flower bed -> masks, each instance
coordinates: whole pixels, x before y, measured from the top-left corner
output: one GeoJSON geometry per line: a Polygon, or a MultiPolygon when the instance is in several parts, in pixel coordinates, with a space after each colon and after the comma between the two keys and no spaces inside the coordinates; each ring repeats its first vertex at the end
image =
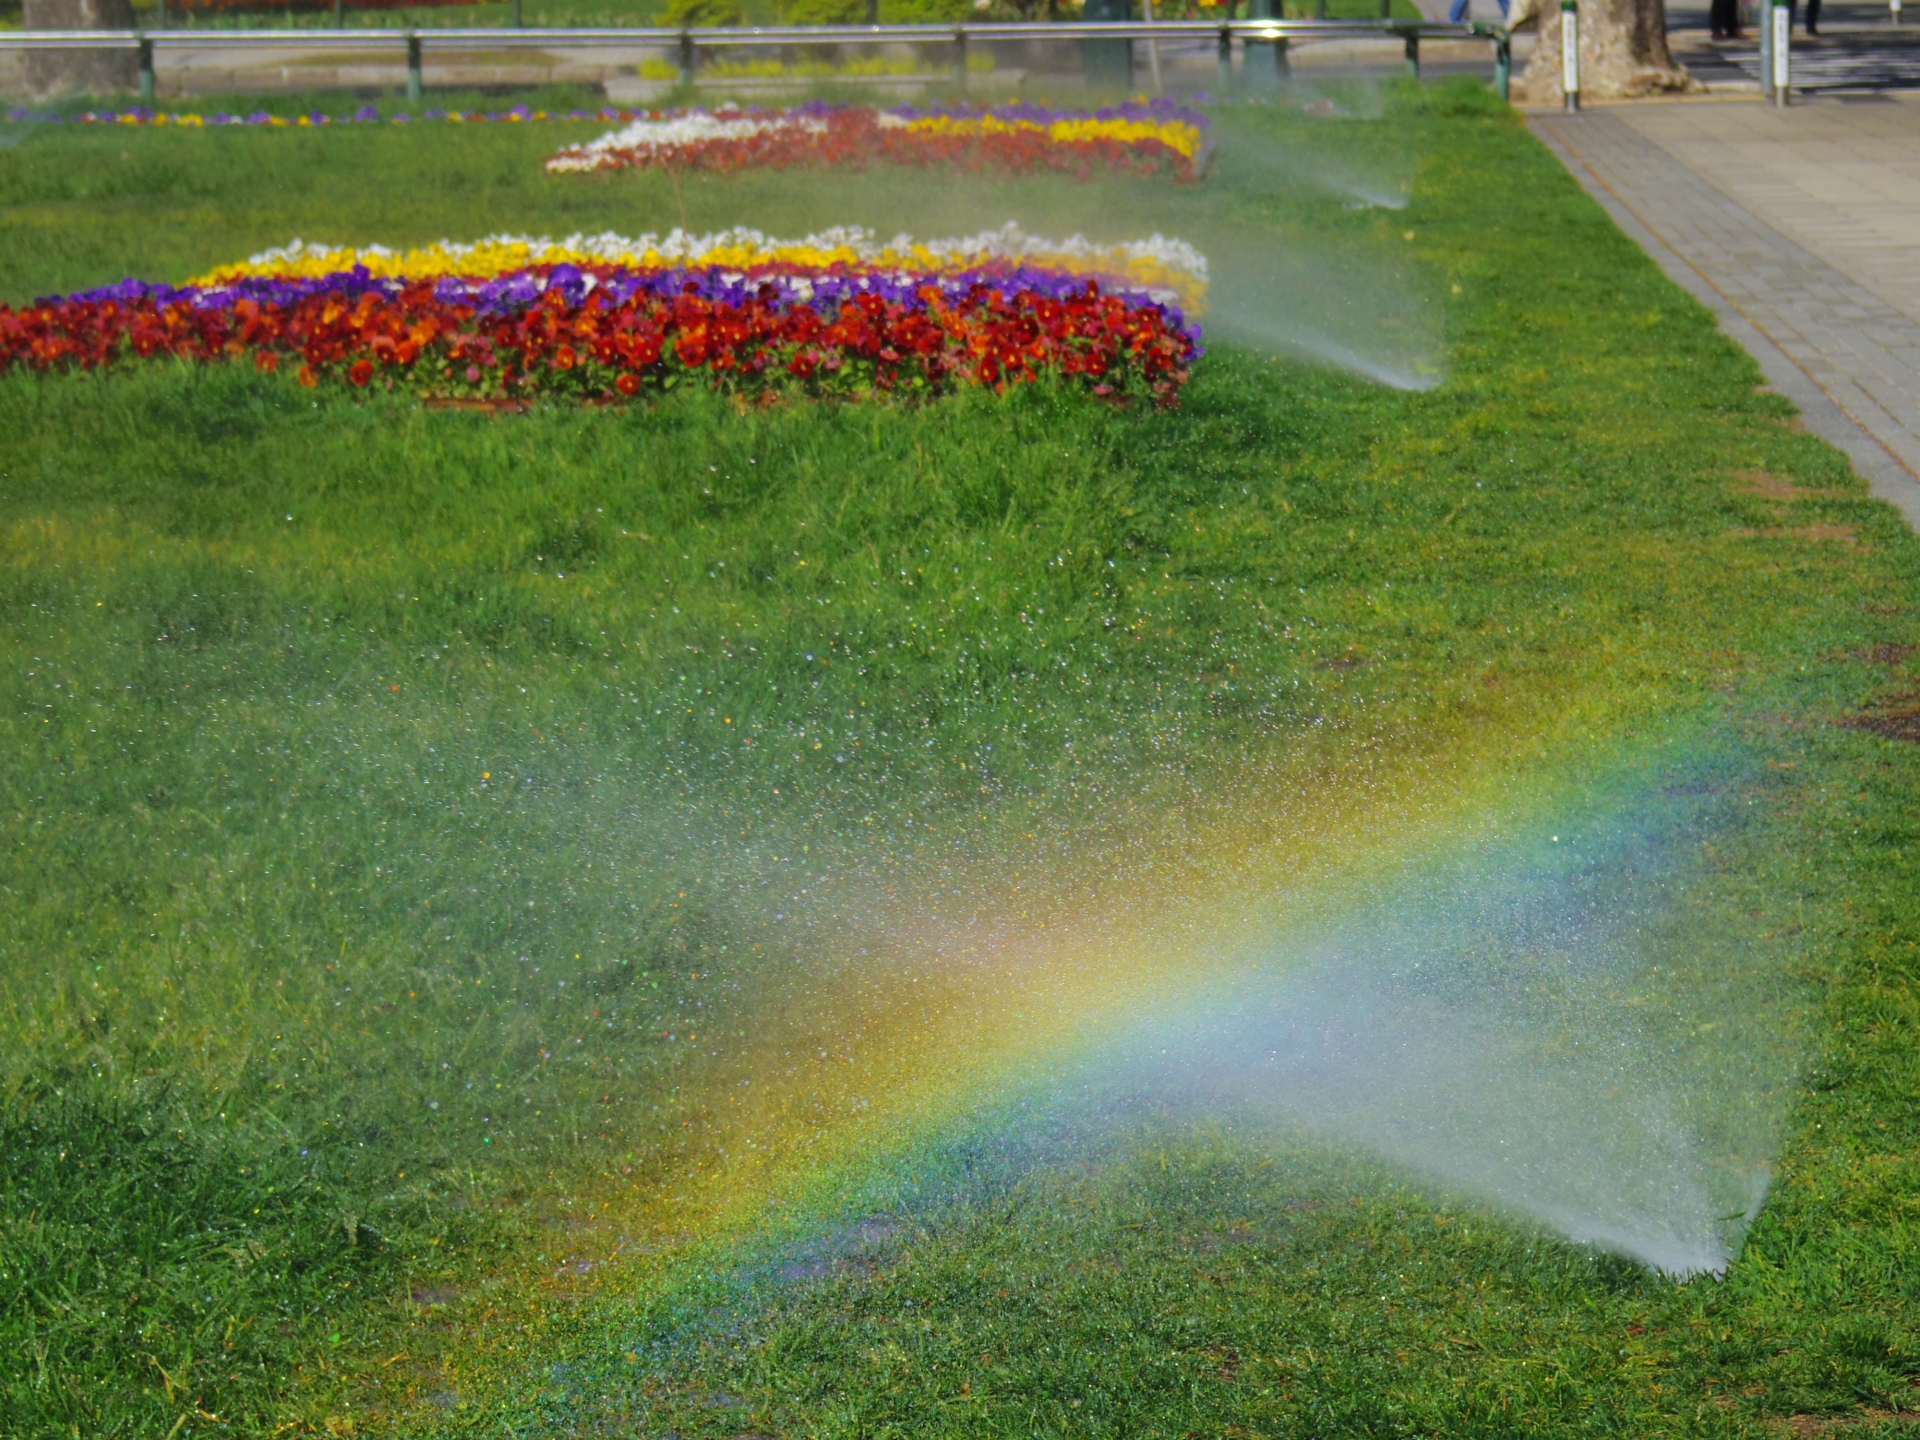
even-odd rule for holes
{"type": "Polygon", "coordinates": [[[734,390],[858,396],[939,392],[960,385],[1004,386],[1056,375],[1103,397],[1136,396],[1173,405],[1200,350],[1197,331],[1174,305],[1141,290],[1111,289],[1092,273],[1005,260],[963,267],[959,241],[904,249],[936,258],[920,268],[791,258],[831,252],[833,236],[762,244],[752,263],[712,259],[741,249],[738,231],[719,244],[684,240],[679,249],[708,263],[594,260],[578,237],[563,246],[508,238],[410,253],[288,247],[181,288],[135,281],[0,311],[0,371],[92,369],[165,356],[197,362],[246,357],[263,373],[288,368],[303,385],[402,388],[430,397],[512,400],[543,397],[619,401],[695,379],[734,390]],[[581,252],[586,263],[543,258],[558,252],[581,252]],[[320,269],[342,254],[356,257],[350,266],[320,269]],[[521,251],[541,259],[510,266],[521,251]]]}
{"type": "MultiPolygon", "coordinates": [[[[260,14],[279,16],[322,13],[331,10],[330,0],[311,3],[307,0],[164,0],[172,14],[192,17],[215,15],[260,14]]],[[[387,10],[417,7],[440,7],[482,4],[487,0],[345,0],[345,8],[350,11],[387,10]]]]}
{"type": "MultiPolygon", "coordinates": [[[[139,106],[122,111],[81,112],[70,117],[20,106],[8,111],[5,118],[12,123],[60,123],[171,126],[191,128],[237,126],[262,126],[276,128],[301,128],[333,125],[382,123],[379,111],[370,105],[336,117],[317,111],[292,117],[257,111],[241,115],[221,111],[208,115],[191,112],[167,112],[139,106]]],[[[517,123],[551,119],[620,122],[644,119],[650,112],[607,107],[592,111],[579,109],[553,114],[521,104],[498,112],[427,110],[417,117],[405,112],[393,114],[389,123],[402,124],[437,121],[460,123],[500,122],[517,123]]]]}
{"type": "Polygon", "coordinates": [[[744,227],[698,236],[676,229],[665,236],[575,235],[559,240],[500,234],[472,243],[442,242],[401,252],[384,246],[341,247],[295,242],[216,269],[192,283],[206,288],[258,277],[316,277],[362,269],[374,277],[396,279],[491,278],[526,269],[564,265],[655,271],[714,267],[752,273],[768,267],[796,272],[962,274],[1019,268],[1096,279],[1109,291],[1135,291],[1196,316],[1205,310],[1208,275],[1206,257],[1186,242],[1155,235],[1145,240],[1102,245],[1078,235],[1058,240],[1028,234],[1012,223],[971,237],[924,241],[903,234],[885,242],[863,227],[838,227],[797,240],[781,240],[744,227]]]}
{"type": "Polygon", "coordinates": [[[1032,104],[928,110],[817,103],[780,110],[692,110],[645,118],[584,144],[563,149],[546,163],[549,171],[568,172],[669,167],[723,171],[763,167],[863,167],[876,162],[1012,173],[1055,171],[1084,177],[1105,173],[1160,174],[1184,181],[1197,179],[1205,164],[1207,120],[1197,112],[1161,98],[1090,111],[1065,111],[1032,104]]]}

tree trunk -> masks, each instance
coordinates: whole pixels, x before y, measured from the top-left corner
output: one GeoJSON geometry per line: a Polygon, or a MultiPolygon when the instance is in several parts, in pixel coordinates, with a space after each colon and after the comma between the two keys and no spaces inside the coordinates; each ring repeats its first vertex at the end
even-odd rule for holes
{"type": "MultiPolygon", "coordinates": [[[[104,94],[133,89],[138,82],[138,60],[133,50],[77,50],[28,51],[25,69],[28,89],[36,99],[74,93],[104,94]]],[[[136,26],[130,0],[23,0],[23,25],[27,30],[131,30],[136,26]]]]}
{"type": "MultiPolygon", "coordinates": [[[[1628,98],[1699,90],[1698,84],[1673,58],[1668,47],[1663,0],[1580,0],[1578,12],[1580,95],[1590,99],[1628,98]]],[[[1523,104],[1557,105],[1563,102],[1561,51],[1561,13],[1558,0],[1534,0],[1510,18],[1516,26],[1530,10],[1538,19],[1539,43],[1527,69],[1514,84],[1514,100],[1523,104]]]]}

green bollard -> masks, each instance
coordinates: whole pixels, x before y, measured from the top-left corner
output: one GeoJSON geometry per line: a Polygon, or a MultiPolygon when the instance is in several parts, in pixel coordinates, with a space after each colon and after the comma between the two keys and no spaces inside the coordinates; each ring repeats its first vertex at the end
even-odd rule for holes
{"type": "Polygon", "coordinates": [[[1495,38],[1495,83],[1496,93],[1503,102],[1509,102],[1512,58],[1510,36],[1502,34],[1495,38]]]}

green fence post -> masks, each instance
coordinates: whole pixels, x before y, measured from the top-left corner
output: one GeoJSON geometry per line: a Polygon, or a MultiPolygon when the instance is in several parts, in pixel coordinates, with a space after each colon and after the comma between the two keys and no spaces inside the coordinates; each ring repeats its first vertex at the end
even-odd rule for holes
{"type": "Polygon", "coordinates": [[[1510,101],[1510,86],[1512,55],[1510,35],[1504,31],[1495,36],[1495,88],[1500,99],[1504,102],[1510,101]]]}
{"type": "Polygon", "coordinates": [[[1408,30],[1404,36],[1405,73],[1412,79],[1418,81],[1421,75],[1420,54],[1420,38],[1417,30],[1408,30]]]}
{"type": "MultiPolygon", "coordinates": [[[[1277,89],[1288,70],[1284,39],[1271,41],[1248,39],[1243,42],[1242,84],[1245,88],[1256,91],[1277,89]]],[[[1284,19],[1283,0],[1250,0],[1248,18],[1252,20],[1269,20],[1284,19]]]]}
{"type": "Polygon", "coordinates": [[[422,100],[423,92],[421,42],[419,36],[410,29],[407,33],[407,90],[409,102],[417,104],[422,100]]]}
{"type": "MultiPolygon", "coordinates": [[[[1088,84],[1099,88],[1129,92],[1133,84],[1133,48],[1131,39],[1102,39],[1088,38],[1081,41],[1084,71],[1088,84]]],[[[1082,19],[1093,22],[1128,22],[1132,20],[1132,0],[1086,0],[1082,19]]]]}
{"type": "Polygon", "coordinates": [[[956,25],[954,35],[955,54],[954,59],[954,82],[959,91],[964,95],[968,87],[968,61],[969,57],[967,36],[963,28],[956,25]]]}
{"type": "Polygon", "coordinates": [[[334,0],[333,7],[333,15],[334,25],[336,29],[344,28],[344,0],[334,0]]]}
{"type": "Polygon", "coordinates": [[[511,11],[511,25],[515,28],[523,28],[523,9],[522,0],[512,0],[511,11]]]}
{"type": "Polygon", "coordinates": [[[684,29],[680,32],[679,43],[679,85],[690,86],[695,82],[696,70],[696,52],[692,33],[690,29],[684,29]]]}
{"type": "Polygon", "coordinates": [[[138,46],[139,89],[143,105],[151,106],[155,99],[154,55],[153,41],[140,33],[138,46]]]}
{"type": "Polygon", "coordinates": [[[1218,72],[1217,85],[1223,97],[1231,94],[1234,87],[1232,33],[1223,24],[1219,32],[1217,54],[1218,72]]]}

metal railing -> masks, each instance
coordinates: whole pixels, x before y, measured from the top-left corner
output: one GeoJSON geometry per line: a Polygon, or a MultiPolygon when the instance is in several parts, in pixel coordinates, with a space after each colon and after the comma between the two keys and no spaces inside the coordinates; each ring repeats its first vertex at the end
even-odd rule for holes
{"type": "Polygon", "coordinates": [[[743,47],[906,43],[951,45],[953,85],[963,93],[967,87],[969,46],[976,42],[1045,40],[1128,41],[1213,40],[1221,89],[1235,89],[1234,45],[1241,45],[1243,76],[1260,64],[1261,51],[1270,51],[1274,78],[1287,76],[1289,44],[1298,41],[1369,38],[1401,41],[1407,73],[1419,77],[1422,39],[1487,41],[1494,46],[1496,87],[1502,99],[1508,98],[1511,67],[1510,34],[1503,26],[1394,20],[1246,20],[1086,21],[714,28],[502,28],[54,31],[0,32],[0,52],[81,49],[137,52],[142,99],[152,103],[156,52],[278,49],[363,51],[405,44],[408,98],[417,103],[423,94],[423,61],[427,49],[457,51],[529,48],[653,48],[677,54],[679,82],[693,83],[701,51],[743,47]]]}

